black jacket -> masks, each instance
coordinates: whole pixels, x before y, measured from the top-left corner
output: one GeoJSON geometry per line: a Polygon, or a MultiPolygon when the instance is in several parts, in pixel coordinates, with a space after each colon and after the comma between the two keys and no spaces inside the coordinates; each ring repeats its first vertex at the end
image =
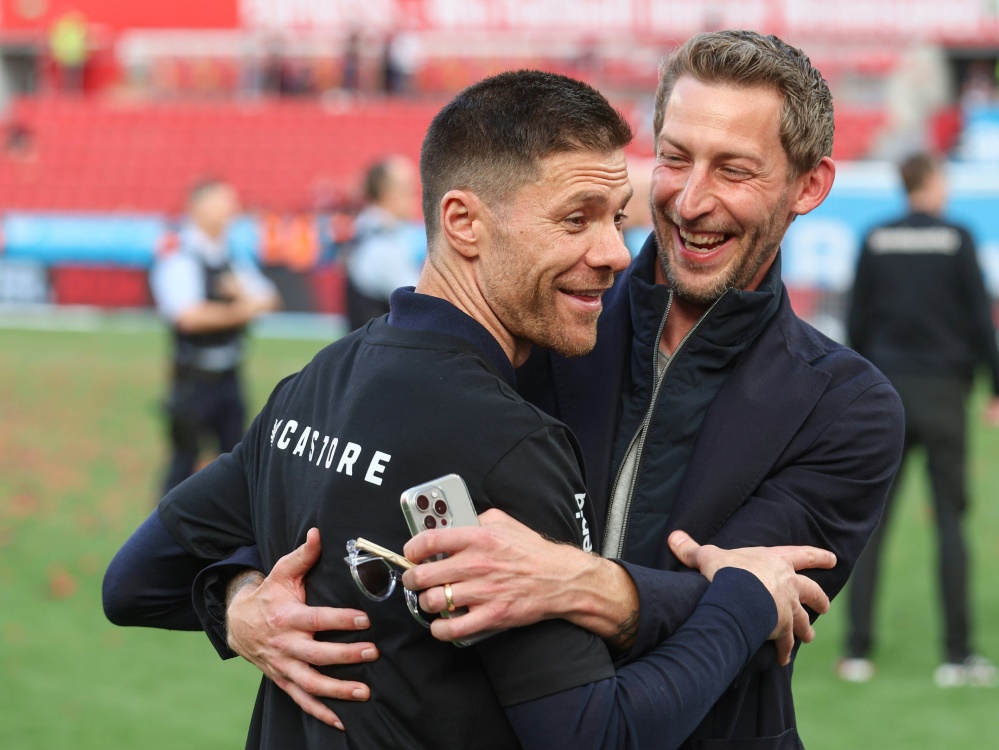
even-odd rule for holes
{"type": "Polygon", "coordinates": [[[977,366],[987,365],[991,375],[993,392],[999,396],[999,357],[990,299],[986,291],[971,235],[963,228],[923,212],[914,212],[896,221],[875,228],[866,236],[859,260],[848,320],[849,343],[890,377],[930,375],[971,379],[977,366]]]}
{"type": "MultiPolygon", "coordinates": [[[[903,437],[903,417],[900,399],[881,373],[854,352],[824,337],[795,316],[781,282],[779,256],[760,290],[770,286],[778,298],[776,311],[737,360],[706,412],[685,466],[643,461],[634,502],[654,507],[658,488],[676,471],[684,474],[662,533],[634,552],[655,562],[647,568],[625,563],[639,587],[642,622],[633,655],[639,654],[686,619],[707,583],[701,576],[685,571],[666,546],[666,535],[681,528],[699,541],[729,548],[751,545],[814,545],[834,551],[839,559],[835,569],[811,574],[831,597],[841,589],[881,515],[884,500],[899,463],[903,437]]],[[[651,236],[637,259],[607,294],[595,351],[575,361],[537,351],[518,376],[522,391],[573,429],[583,450],[598,523],[603,519],[623,441],[614,440],[623,415],[636,408],[628,399],[648,398],[651,392],[634,384],[648,379],[666,297],[653,285],[656,244],[651,236]],[[648,305],[657,306],[658,315],[649,315],[648,305]]],[[[684,748],[799,748],[791,690],[791,669],[777,666],[772,645],[766,644],[743,674],[719,700],[684,748]]],[[[716,335],[715,322],[710,314],[695,336],[716,335]]],[[[684,364],[689,379],[711,363],[702,360],[684,364]]],[[[676,354],[674,367],[697,347],[688,347],[676,354]]]]}

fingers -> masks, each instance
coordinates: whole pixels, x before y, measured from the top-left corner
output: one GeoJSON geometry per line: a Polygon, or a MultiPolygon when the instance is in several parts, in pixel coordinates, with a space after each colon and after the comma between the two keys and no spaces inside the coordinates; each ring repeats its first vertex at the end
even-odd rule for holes
{"type": "Polygon", "coordinates": [[[790,664],[790,659],[794,644],[794,635],[791,630],[787,630],[779,635],[775,641],[775,645],[777,653],[777,661],[779,665],[784,666],[790,664]]]}
{"type": "Polygon", "coordinates": [[[373,661],[379,657],[379,653],[375,644],[369,642],[351,643],[333,643],[316,641],[311,638],[301,638],[288,643],[285,650],[285,654],[292,659],[297,660],[307,665],[320,666],[327,666],[359,663],[373,661]]]}
{"type": "Polygon", "coordinates": [[[482,632],[498,629],[495,615],[485,608],[481,608],[460,616],[447,618],[438,618],[431,623],[431,632],[436,639],[443,641],[465,640],[482,632]]]}
{"type": "Polygon", "coordinates": [[[279,676],[311,696],[351,701],[367,701],[370,697],[370,689],[364,683],[340,680],[324,675],[308,665],[298,661],[289,660],[279,676]]]}
{"type": "Polygon", "coordinates": [[[285,581],[303,578],[315,564],[318,560],[321,552],[320,538],[318,529],[312,527],[307,534],[306,542],[291,552],[279,559],[270,573],[272,579],[278,581],[285,581]]]}
{"type": "Polygon", "coordinates": [[[777,553],[790,563],[796,571],[815,568],[828,569],[835,567],[837,560],[835,555],[830,551],[815,547],[807,546],[785,546],[772,548],[773,552],[777,553]]]}
{"type": "Polygon", "coordinates": [[[275,681],[281,689],[285,691],[304,712],[328,725],[344,731],[344,727],[337,714],[318,699],[310,695],[292,683],[285,680],[275,681]]]}
{"type": "Polygon", "coordinates": [[[315,607],[298,603],[285,605],[283,615],[275,625],[293,630],[302,631],[311,633],[336,630],[347,631],[365,630],[370,626],[370,621],[366,613],[360,610],[329,607],[315,607]]]}
{"type": "Polygon", "coordinates": [[[810,608],[818,614],[825,614],[830,609],[830,601],[828,596],[819,585],[813,580],[802,575],[798,575],[795,579],[796,587],[798,591],[798,597],[801,604],[810,608]]]}
{"type": "Polygon", "coordinates": [[[809,643],[815,638],[815,632],[807,612],[798,603],[792,603],[792,637],[795,636],[805,643],[809,643]]]}
{"type": "Polygon", "coordinates": [[[670,549],[682,564],[689,568],[697,568],[696,556],[700,546],[685,532],[678,530],[669,535],[668,542],[670,549]]]}
{"type": "Polygon", "coordinates": [[[404,555],[413,562],[420,563],[437,554],[453,554],[470,545],[477,536],[482,533],[482,527],[456,527],[445,530],[430,530],[421,532],[408,541],[403,549],[404,555]]]}

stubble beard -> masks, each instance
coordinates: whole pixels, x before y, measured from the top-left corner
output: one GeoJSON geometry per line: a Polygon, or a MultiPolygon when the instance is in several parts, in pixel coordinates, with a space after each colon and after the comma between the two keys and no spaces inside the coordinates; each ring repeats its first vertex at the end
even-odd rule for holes
{"type": "MultiPolygon", "coordinates": [[[[487,292],[493,301],[493,308],[503,325],[515,338],[552,351],[564,357],[579,357],[592,351],[596,342],[596,326],[600,312],[573,311],[572,326],[567,326],[559,314],[559,297],[562,293],[554,287],[542,288],[542,283],[530,273],[530,263],[521,261],[504,265],[502,271],[495,276],[487,292]],[[570,331],[580,330],[582,326],[591,333],[584,337],[570,335],[570,331]],[[529,292],[521,291],[527,283],[531,285],[529,292]]],[[[600,287],[608,286],[612,279],[603,278],[590,284],[600,287]]],[[[514,252],[509,240],[504,240],[507,247],[502,249],[513,258],[514,252]]]]}
{"type": "MultiPolygon", "coordinates": [[[[772,259],[783,237],[784,231],[780,226],[783,216],[775,209],[764,223],[745,233],[739,238],[746,249],[736,262],[727,266],[705,286],[687,284],[674,266],[672,249],[673,237],[673,226],[683,225],[675,216],[666,220],[659,211],[653,210],[653,223],[656,236],[658,261],[670,286],[681,300],[702,306],[712,305],[729,289],[745,289],[757,275],[762,267],[772,259]]],[[[693,231],[713,231],[706,228],[698,228],[693,231]]],[[[783,197],[776,205],[784,205],[783,197]]]]}

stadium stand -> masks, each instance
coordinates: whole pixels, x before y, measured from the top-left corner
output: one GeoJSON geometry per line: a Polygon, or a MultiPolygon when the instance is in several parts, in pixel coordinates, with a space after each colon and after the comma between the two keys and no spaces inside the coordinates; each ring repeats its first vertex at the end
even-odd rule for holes
{"type": "MultiPolygon", "coordinates": [[[[388,149],[417,159],[423,134],[440,102],[419,100],[344,102],[331,107],[315,101],[264,100],[259,102],[205,101],[118,103],[102,99],[78,99],[50,96],[17,100],[12,117],[34,135],[34,160],[0,170],[0,187],[6,210],[56,209],[78,211],[176,212],[187,185],[205,173],[223,175],[237,186],[247,208],[282,212],[311,210],[317,183],[324,182],[348,194],[354,190],[364,169],[388,149]]],[[[882,109],[844,106],[837,110],[836,158],[848,160],[865,157],[886,118],[882,109]]],[[[634,152],[651,155],[651,144],[638,142],[634,152]]],[[[633,108],[633,119],[642,116],[642,108],[633,108]]]]}
{"type": "Polygon", "coordinates": [[[237,186],[248,209],[265,207],[277,211],[303,211],[312,208],[314,187],[321,181],[351,193],[364,169],[387,149],[415,157],[427,125],[440,104],[436,102],[384,101],[328,107],[313,101],[122,103],[96,99],[75,99],[52,96],[17,100],[12,118],[32,132],[35,144],[34,161],[0,170],[0,188],[6,209],[48,209],[174,213],[180,209],[179,201],[192,181],[207,173],[223,175],[237,186]]]}

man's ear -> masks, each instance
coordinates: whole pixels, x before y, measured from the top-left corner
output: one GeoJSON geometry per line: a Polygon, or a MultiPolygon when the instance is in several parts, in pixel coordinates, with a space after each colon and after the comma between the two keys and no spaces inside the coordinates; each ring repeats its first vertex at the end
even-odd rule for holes
{"type": "Polygon", "coordinates": [[[802,175],[798,179],[799,185],[797,198],[792,207],[792,212],[797,215],[805,215],[817,207],[824,201],[831,189],[835,178],[835,165],[831,158],[823,156],[818,165],[802,175]]]}
{"type": "Polygon", "coordinates": [[[441,232],[448,245],[467,258],[478,256],[485,229],[483,222],[485,207],[476,193],[465,190],[451,190],[442,197],[440,218],[441,232]]]}

